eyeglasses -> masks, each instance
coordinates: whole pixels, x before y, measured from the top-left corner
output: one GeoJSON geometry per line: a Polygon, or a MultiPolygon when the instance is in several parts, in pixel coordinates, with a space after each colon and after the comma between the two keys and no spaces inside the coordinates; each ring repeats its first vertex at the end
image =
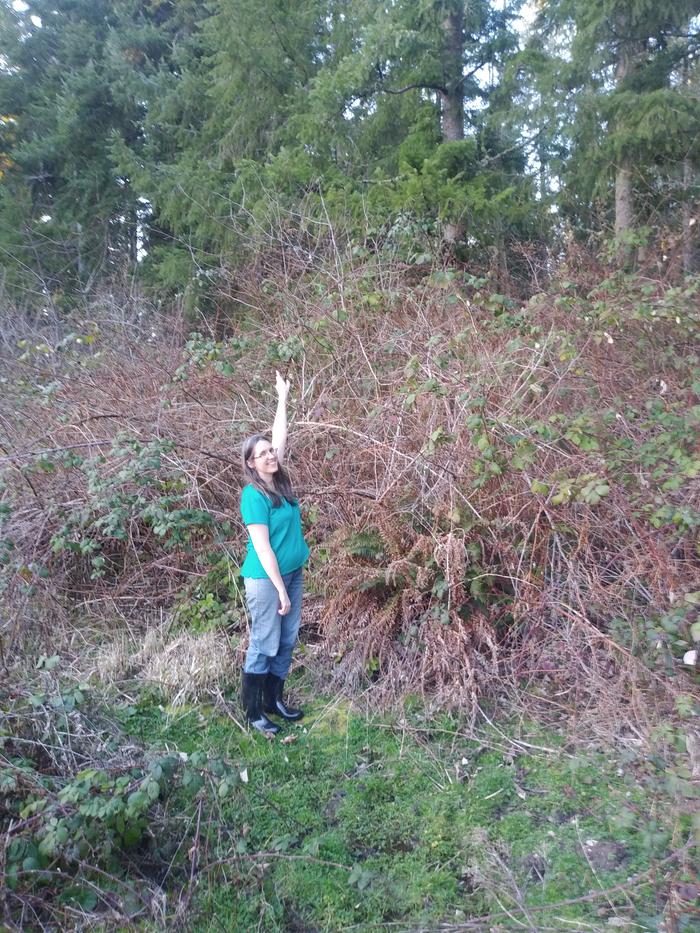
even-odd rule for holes
{"type": "Polygon", "coordinates": [[[271,456],[276,457],[278,452],[273,448],[269,448],[269,449],[249,458],[255,460],[266,457],[271,456]]]}

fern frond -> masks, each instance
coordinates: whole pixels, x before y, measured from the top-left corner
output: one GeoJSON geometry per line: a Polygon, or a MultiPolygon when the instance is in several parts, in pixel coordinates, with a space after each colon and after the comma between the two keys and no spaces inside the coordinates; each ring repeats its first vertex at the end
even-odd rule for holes
{"type": "Polygon", "coordinates": [[[359,557],[365,559],[379,560],[383,555],[384,551],[381,538],[375,530],[354,532],[344,539],[342,545],[342,549],[345,555],[351,557],[359,557]]]}

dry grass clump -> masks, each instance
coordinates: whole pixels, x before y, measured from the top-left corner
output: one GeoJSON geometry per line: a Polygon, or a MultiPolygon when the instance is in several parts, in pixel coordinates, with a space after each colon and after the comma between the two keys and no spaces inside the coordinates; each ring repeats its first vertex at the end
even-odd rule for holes
{"type": "MultiPolygon", "coordinates": [[[[526,304],[516,304],[448,268],[408,281],[404,269],[369,260],[356,264],[320,251],[313,263],[257,264],[238,312],[221,333],[204,332],[184,348],[171,335],[183,326],[151,315],[146,326],[110,329],[110,339],[33,352],[26,359],[4,358],[15,393],[3,403],[5,498],[12,510],[3,533],[14,540],[7,588],[17,625],[40,596],[67,620],[78,602],[110,605],[134,620],[147,607],[172,607],[185,590],[206,581],[212,555],[227,553],[233,566],[242,554],[243,532],[238,519],[239,475],[236,450],[244,434],[269,427],[274,409],[273,370],[280,367],[292,380],[291,472],[299,490],[313,552],[309,582],[325,594],[325,612],[315,632],[334,685],[351,690],[369,679],[382,699],[417,690],[445,704],[474,708],[478,694],[494,683],[549,684],[537,701],[567,710],[591,711],[601,699],[624,695],[632,705],[654,625],[694,588],[698,561],[692,535],[700,498],[691,442],[682,436],[692,401],[694,327],[689,295],[660,281],[608,278],[588,267],[526,304]],[[147,486],[133,470],[135,451],[117,440],[123,433],[142,446],[162,445],[147,486]],[[104,575],[94,577],[90,542],[98,543],[106,562],[104,575]],[[104,518],[123,506],[127,512],[121,537],[104,518]],[[154,508],[187,534],[159,533],[154,508]],[[95,479],[65,456],[72,452],[91,458],[95,479]],[[55,541],[70,513],[70,547],[57,550],[55,541]],[[211,516],[211,524],[187,525],[189,510],[211,516]]],[[[171,651],[164,644],[148,670],[175,690],[219,661],[213,640],[189,669],[187,635],[171,651]]],[[[677,670],[669,638],[658,655],[677,670]]]]}
{"type": "Polygon", "coordinates": [[[173,632],[168,621],[159,626],[147,629],[140,645],[122,635],[105,643],[98,652],[95,662],[95,671],[103,683],[112,684],[128,680],[159,689],[173,707],[219,696],[223,688],[237,683],[239,665],[226,633],[218,629],[202,633],[173,632]]]}
{"type": "Polygon", "coordinates": [[[233,656],[225,636],[218,632],[210,632],[200,635],[182,634],[165,644],[148,658],[140,677],[148,683],[156,684],[165,690],[174,706],[212,694],[233,683],[237,672],[233,663],[233,656]]]}

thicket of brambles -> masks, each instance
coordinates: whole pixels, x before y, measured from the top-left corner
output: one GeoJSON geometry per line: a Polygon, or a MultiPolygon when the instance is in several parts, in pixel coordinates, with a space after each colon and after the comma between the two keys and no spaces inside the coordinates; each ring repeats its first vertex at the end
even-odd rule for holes
{"type": "Polygon", "coordinates": [[[450,704],[469,706],[505,663],[514,675],[532,667],[596,693],[590,667],[599,653],[612,658],[598,672],[610,693],[642,659],[671,668],[693,645],[693,580],[697,565],[697,277],[673,284],[649,274],[604,270],[574,250],[544,289],[523,301],[492,291],[488,282],[454,266],[408,268],[318,239],[315,260],[299,260],[295,244],[280,244],[246,272],[239,320],[205,321],[200,332],[187,332],[187,323],[137,300],[105,292],[73,318],[17,317],[5,337],[3,485],[3,594],[15,620],[9,641],[46,619],[68,621],[75,609],[136,619],[159,610],[174,612],[185,629],[237,631],[242,621],[237,571],[243,534],[237,508],[241,482],[237,453],[242,436],[265,427],[273,410],[270,375],[278,367],[292,379],[292,470],[313,544],[311,584],[325,599],[314,627],[340,687],[351,688],[367,676],[394,695],[418,689],[450,704]]]}
{"type": "MultiPolygon", "coordinates": [[[[193,794],[207,808],[241,784],[237,767],[222,759],[183,762],[116,739],[101,698],[110,684],[142,683],[180,703],[208,697],[221,705],[235,688],[247,632],[238,575],[244,537],[237,510],[241,481],[237,453],[241,436],[267,426],[274,408],[271,376],[278,367],[291,378],[293,433],[290,464],[312,549],[305,620],[306,666],[323,688],[354,696],[371,685],[373,701],[391,704],[412,693],[473,716],[499,696],[531,715],[566,717],[583,734],[609,740],[665,720],[671,745],[685,739],[674,718],[690,715],[695,674],[684,661],[697,643],[698,414],[697,277],[673,282],[648,273],[607,270],[574,248],[541,291],[518,301],[458,267],[393,265],[323,237],[314,244],[314,260],[300,258],[295,243],[280,242],[236,280],[242,314],[188,331],[188,322],[127,295],[104,291],[72,316],[16,315],[4,331],[2,494],[2,661],[6,674],[2,802],[6,830],[7,916],[74,922],[87,911],[143,916],[157,910],[117,880],[145,863],[166,867],[172,853],[155,839],[179,839],[194,831],[180,809],[193,794]]],[[[692,811],[692,781],[682,774],[673,778],[692,811]]],[[[171,878],[187,898],[187,866],[171,878]]]]}
{"type": "Polygon", "coordinates": [[[542,2],[528,32],[518,27],[517,5],[428,0],[419,2],[104,2],[35,2],[0,6],[0,250],[3,272],[0,329],[0,801],[1,922],[25,928],[149,918],[163,924],[184,918],[196,881],[185,855],[206,827],[219,826],[221,852],[237,843],[217,821],[217,803],[242,790],[246,770],[220,756],[183,758],[127,740],[118,727],[134,708],[113,686],[158,690],[174,704],[205,698],[229,710],[247,632],[238,571],[245,536],[238,517],[240,440],[272,419],[275,368],[291,378],[291,469],[310,543],[304,667],[324,689],[356,697],[367,687],[379,706],[419,693],[428,708],[455,709],[468,720],[497,700],[605,741],[658,728],[669,747],[688,744],[690,766],[671,773],[686,826],[697,788],[697,745],[679,718],[693,718],[697,685],[700,361],[698,357],[698,3],[542,2]],[[161,878],[174,886],[177,909],[163,906],[161,878]],[[149,878],[145,900],[128,878],[149,878]]]}

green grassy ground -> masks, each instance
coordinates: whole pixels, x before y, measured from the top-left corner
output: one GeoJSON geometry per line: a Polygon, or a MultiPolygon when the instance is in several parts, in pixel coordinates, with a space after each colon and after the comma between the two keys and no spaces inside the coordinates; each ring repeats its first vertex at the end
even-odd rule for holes
{"type": "MultiPolygon", "coordinates": [[[[137,737],[189,754],[202,750],[234,760],[246,779],[221,800],[219,816],[200,829],[187,926],[191,930],[262,931],[410,930],[466,927],[472,918],[490,916],[481,929],[577,930],[619,929],[658,931],[664,908],[663,871],[647,874],[651,865],[665,858],[690,838],[689,820],[676,808],[671,790],[653,776],[664,766],[596,750],[572,751],[561,735],[518,724],[485,731],[468,740],[458,721],[446,716],[426,721],[418,706],[396,718],[366,717],[352,712],[343,701],[318,701],[307,705],[306,719],[283,730],[274,742],[244,733],[230,717],[211,709],[172,710],[151,701],[140,703],[128,718],[128,730],[137,737]]],[[[700,929],[690,910],[681,915],[678,930],[700,929]]]]}

